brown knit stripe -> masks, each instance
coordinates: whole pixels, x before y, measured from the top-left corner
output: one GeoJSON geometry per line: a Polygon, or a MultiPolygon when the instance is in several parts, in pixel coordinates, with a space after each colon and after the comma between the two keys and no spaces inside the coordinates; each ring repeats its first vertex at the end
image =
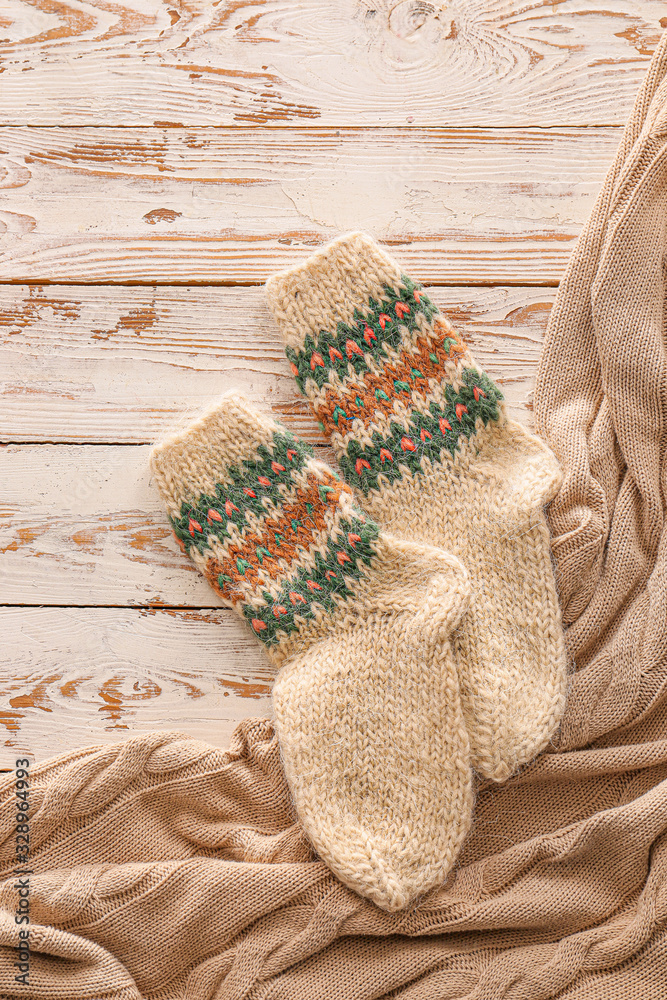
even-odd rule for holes
{"type": "MultiPolygon", "coordinates": [[[[217,540],[217,550],[220,557],[225,558],[229,546],[246,544],[246,539],[253,537],[248,533],[254,529],[255,534],[266,531],[266,525],[278,520],[282,520],[288,510],[300,506],[304,497],[309,494],[305,502],[315,503],[311,496],[315,482],[324,487],[344,488],[343,493],[351,493],[350,488],[325,465],[318,466],[315,472],[309,461],[305,466],[291,473],[289,481],[284,483],[279,494],[264,498],[262,514],[250,514],[252,529],[249,525],[247,512],[246,519],[240,524],[230,523],[228,526],[229,536],[225,541],[217,540]]],[[[258,490],[251,475],[248,480],[250,489],[258,490]]],[[[321,504],[321,500],[318,495],[317,502],[321,504]]],[[[291,514],[290,520],[297,515],[291,514]]]]}
{"type": "Polygon", "coordinates": [[[403,350],[396,361],[387,363],[381,373],[370,371],[365,372],[356,384],[349,384],[345,396],[334,389],[325,388],[324,397],[313,399],[313,408],[328,434],[337,432],[345,434],[353,419],[360,419],[365,427],[370,425],[378,413],[388,415],[394,411],[394,405],[397,398],[409,404],[412,398],[412,390],[397,390],[396,381],[412,385],[416,391],[428,390],[429,379],[442,381],[446,363],[454,358],[463,358],[467,353],[466,346],[455,332],[436,320],[433,339],[421,336],[416,339],[414,351],[403,350]],[[447,351],[441,346],[446,338],[453,342],[447,351]],[[418,369],[423,377],[413,376],[413,369],[418,369]],[[388,399],[376,395],[377,390],[383,391],[388,399]],[[430,354],[436,355],[437,363],[431,359],[430,354]]]}
{"type": "Polygon", "coordinates": [[[301,553],[301,558],[293,563],[284,574],[275,580],[258,578],[256,567],[250,568],[245,577],[237,573],[234,582],[220,581],[222,575],[229,575],[229,563],[212,556],[206,561],[201,571],[209,583],[222,599],[229,603],[246,607],[265,605],[263,594],[269,594],[272,602],[277,599],[286,580],[290,578],[289,570],[294,573],[308,565],[307,553],[301,553]]]}
{"type": "Polygon", "coordinates": [[[246,533],[239,543],[227,542],[224,557],[214,556],[207,561],[205,574],[211,582],[221,574],[230,577],[231,581],[221,591],[223,598],[234,602],[246,597],[248,589],[255,590],[266,581],[288,576],[299,555],[318,544],[317,533],[325,530],[330,533],[334,522],[340,515],[339,503],[342,495],[353,496],[350,488],[329,471],[318,470],[317,475],[310,473],[306,485],[295,490],[295,500],[282,508],[279,517],[269,517],[262,526],[262,531],[246,533]],[[329,488],[324,499],[321,490],[322,486],[329,488]],[[244,571],[238,570],[240,560],[244,571]],[[275,538],[278,533],[280,542],[275,538]],[[293,522],[298,522],[295,529],[293,522]]]}

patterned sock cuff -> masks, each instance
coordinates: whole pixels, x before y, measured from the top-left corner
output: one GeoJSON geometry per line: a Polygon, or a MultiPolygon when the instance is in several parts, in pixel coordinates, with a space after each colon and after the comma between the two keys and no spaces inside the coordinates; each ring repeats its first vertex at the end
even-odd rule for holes
{"type": "Polygon", "coordinates": [[[346,480],[364,493],[401,477],[401,466],[419,472],[423,457],[439,462],[482,426],[502,418],[502,393],[475,363],[461,339],[423,290],[366,233],[352,232],[323,247],[302,264],[273,276],[265,283],[269,303],[284,338],[288,358],[299,388],[310,400],[323,429],[333,442],[346,480]]]}
{"type": "Polygon", "coordinates": [[[269,648],[277,646],[331,614],[353,595],[357,581],[376,553],[377,525],[357,508],[351,491],[330,468],[315,458],[311,447],[295,438],[284,426],[252,409],[241,396],[226,396],[184,431],[161,442],[151,451],[150,464],[177,540],[217,593],[244,617],[256,635],[269,648]]]}

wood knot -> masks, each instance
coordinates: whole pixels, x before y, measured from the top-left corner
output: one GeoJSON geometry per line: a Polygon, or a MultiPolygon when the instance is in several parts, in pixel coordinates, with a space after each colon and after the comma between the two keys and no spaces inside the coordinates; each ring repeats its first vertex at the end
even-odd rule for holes
{"type": "Polygon", "coordinates": [[[143,219],[147,224],[154,225],[159,222],[166,222],[171,223],[183,214],[172,209],[162,208],[159,209],[155,209],[144,215],[143,219]]]}
{"type": "Polygon", "coordinates": [[[424,24],[438,14],[442,8],[424,0],[401,0],[391,10],[389,16],[389,27],[393,34],[400,38],[408,38],[412,36],[422,28],[424,24]]]}

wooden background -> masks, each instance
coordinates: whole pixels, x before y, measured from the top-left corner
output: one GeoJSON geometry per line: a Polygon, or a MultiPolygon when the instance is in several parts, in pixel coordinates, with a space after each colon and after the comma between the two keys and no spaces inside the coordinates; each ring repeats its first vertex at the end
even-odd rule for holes
{"type": "Polygon", "coordinates": [[[479,361],[504,389],[516,417],[531,425],[529,391],[556,285],[616,147],[638,85],[667,19],[666,5],[656,0],[607,1],[413,0],[301,0],[288,4],[267,0],[5,0],[0,6],[0,441],[0,676],[1,766],[25,751],[39,759],[83,745],[121,739],[137,729],[176,728],[224,747],[239,718],[270,713],[271,669],[258,647],[188,564],[173,540],[146,465],[150,444],[231,386],[238,386],[311,440],[322,443],[295,391],[261,288],[266,277],[346,229],[362,228],[384,242],[467,336],[479,361]]]}

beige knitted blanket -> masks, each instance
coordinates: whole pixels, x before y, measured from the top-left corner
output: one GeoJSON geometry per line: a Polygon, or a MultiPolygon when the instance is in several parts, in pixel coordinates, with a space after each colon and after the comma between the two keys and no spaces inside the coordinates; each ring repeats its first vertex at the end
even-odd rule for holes
{"type": "Polygon", "coordinates": [[[248,720],[239,727],[227,753],[176,733],[142,734],[116,746],[86,748],[30,769],[28,857],[19,838],[25,802],[11,775],[1,783],[0,997],[131,1000],[377,1000],[578,998],[664,1000],[667,995],[667,499],[667,354],[665,348],[665,266],[667,203],[667,37],[660,43],[611,170],[560,289],[550,325],[536,390],[537,427],[561,460],[566,478],[549,514],[569,651],[576,665],[559,744],[504,785],[480,788],[472,831],[450,880],[405,913],[387,914],[342,885],[314,858],[294,819],[272,726],[267,720],[248,720]],[[21,920],[29,909],[29,960],[21,920]]]}

